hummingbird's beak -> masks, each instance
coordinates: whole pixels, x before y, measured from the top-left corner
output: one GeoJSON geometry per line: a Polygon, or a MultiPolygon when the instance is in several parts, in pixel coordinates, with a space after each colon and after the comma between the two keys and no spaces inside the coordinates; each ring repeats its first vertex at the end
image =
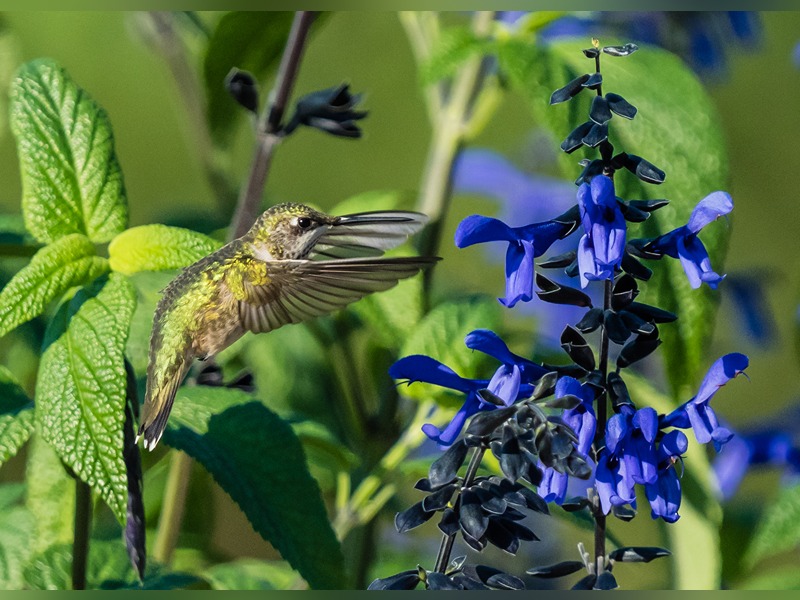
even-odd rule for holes
{"type": "Polygon", "coordinates": [[[354,214],[336,217],[321,236],[308,256],[312,260],[321,260],[377,256],[401,244],[410,236],[421,230],[428,220],[427,216],[421,213],[402,211],[383,211],[354,214]]]}

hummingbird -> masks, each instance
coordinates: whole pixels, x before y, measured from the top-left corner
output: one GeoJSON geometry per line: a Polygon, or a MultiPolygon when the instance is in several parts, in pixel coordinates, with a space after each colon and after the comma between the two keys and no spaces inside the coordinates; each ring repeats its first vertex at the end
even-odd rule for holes
{"type": "Polygon", "coordinates": [[[146,390],[137,439],[144,436],[144,446],[152,451],[162,436],[178,389],[195,359],[204,360],[220,352],[248,332],[262,333],[333,312],[371,293],[386,290],[438,261],[439,257],[379,257],[387,250],[397,246],[422,228],[428,220],[425,214],[403,211],[368,212],[334,217],[295,202],[274,206],[263,213],[247,233],[184,269],[166,287],[156,308],[150,342],[146,390]]]}

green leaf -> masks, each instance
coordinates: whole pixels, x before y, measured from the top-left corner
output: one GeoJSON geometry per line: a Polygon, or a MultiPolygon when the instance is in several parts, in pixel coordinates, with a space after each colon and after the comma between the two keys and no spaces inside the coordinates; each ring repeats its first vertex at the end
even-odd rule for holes
{"type": "MultiPolygon", "coordinates": [[[[471,378],[483,378],[491,375],[485,369],[492,360],[485,354],[468,349],[464,344],[464,339],[469,332],[478,329],[490,329],[496,331],[500,324],[501,318],[500,306],[496,299],[483,296],[474,296],[468,298],[447,301],[436,307],[423,318],[409,336],[400,353],[401,357],[417,354],[427,355],[447,365],[462,377],[471,378]]],[[[440,402],[447,398],[453,398],[452,394],[440,387],[422,383],[415,383],[402,389],[402,394],[417,400],[433,399],[440,402]]],[[[464,399],[458,396],[458,401],[464,399]]]]}
{"type": "Polygon", "coordinates": [[[746,560],[751,566],[766,557],[793,549],[800,545],[800,485],[794,485],[783,489],[774,502],[767,507],[757,527],[746,556],[746,560]]]}
{"type": "Polygon", "coordinates": [[[113,273],[90,289],[81,290],[72,300],[61,307],[47,330],[36,388],[36,418],[45,439],[77,476],[98,492],[111,508],[120,523],[124,523],[126,518],[127,482],[122,452],[124,415],[126,396],[126,378],[123,353],[135,304],[134,288],[123,275],[113,273]]]}
{"type": "MultiPolygon", "coordinates": [[[[30,545],[33,528],[33,517],[24,506],[18,506],[15,502],[7,504],[4,499],[0,513],[0,589],[10,590],[22,588],[23,582],[23,568],[30,555],[30,545]]],[[[5,484],[0,487],[0,494],[4,496],[13,489],[18,501],[21,494],[17,492],[23,491],[24,486],[17,484],[5,484]]]]}
{"type": "Polygon", "coordinates": [[[206,570],[204,574],[211,584],[213,589],[220,590],[288,590],[297,580],[297,575],[287,563],[280,561],[266,561],[251,559],[240,559],[233,562],[218,564],[206,570]]]}
{"type": "MultiPolygon", "coordinates": [[[[661,185],[644,184],[627,171],[620,171],[615,179],[618,194],[624,198],[669,199],[671,204],[657,212],[639,230],[629,229],[629,237],[653,237],[685,224],[694,206],[709,193],[724,188],[728,182],[728,163],[721,122],[714,105],[701,83],[681,59],[666,51],[650,46],[640,46],[640,51],[625,60],[603,60],[603,90],[621,95],[640,111],[632,121],[616,117],[610,122],[610,139],[617,152],[624,151],[643,157],[667,173],[666,181],[661,185]],[[664,94],[664,81],[669,81],[670,96],[664,94]]],[[[695,291],[691,288],[679,261],[666,258],[653,265],[654,277],[639,298],[680,315],[680,320],[661,329],[668,376],[674,397],[682,397],[698,382],[708,365],[707,357],[717,306],[717,294],[705,286],[695,291]]],[[[516,40],[507,48],[505,65],[516,88],[528,97],[535,117],[549,128],[560,143],[575,126],[587,120],[589,96],[586,92],[566,103],[548,107],[550,93],[593,67],[581,52],[587,40],[559,42],[522,56],[520,40],[516,40]]],[[[729,233],[723,221],[710,225],[701,234],[716,270],[721,271],[729,233]]],[[[564,155],[561,165],[565,176],[573,180],[581,172],[576,163],[580,157],[564,155]]],[[[593,159],[597,152],[586,152],[593,159]]]]}
{"type": "Polygon", "coordinates": [[[164,438],[167,444],[182,450],[200,462],[241,508],[257,532],[274,546],[314,589],[340,589],[346,585],[343,558],[339,544],[330,525],[317,483],[309,474],[300,443],[289,425],[262,404],[243,392],[224,388],[195,387],[181,389],[178,394],[164,438]]]}
{"type": "Polygon", "coordinates": [[[158,224],[153,224],[128,229],[114,238],[108,246],[110,267],[115,271],[128,275],[142,271],[157,271],[184,268],[223,246],[220,242],[203,234],[187,229],[158,224]]]}
{"type": "Polygon", "coordinates": [[[29,438],[34,428],[34,419],[33,404],[6,367],[0,365],[0,466],[16,454],[29,438]]]}
{"type": "Polygon", "coordinates": [[[42,314],[50,302],[61,297],[70,288],[88,283],[109,270],[108,261],[96,255],[95,248],[91,241],[81,234],[71,234],[56,241],[38,251],[27,265],[16,274],[0,293],[0,336],[5,335],[18,326],[42,314]]]}
{"type": "Polygon", "coordinates": [[[452,77],[468,59],[480,53],[491,51],[494,47],[493,40],[478,38],[469,26],[457,26],[443,30],[437,42],[433,47],[429,59],[420,66],[420,79],[423,85],[430,85],[440,80],[452,77]]]}
{"type": "Polygon", "coordinates": [[[26,506],[33,518],[34,526],[30,549],[32,555],[43,552],[52,545],[69,542],[73,537],[75,498],[75,482],[67,474],[61,461],[53,449],[43,440],[40,432],[36,430],[27,449],[26,478],[26,506]]]}
{"type": "Polygon", "coordinates": [[[800,573],[795,566],[785,567],[779,570],[760,573],[744,581],[737,589],[752,590],[796,590],[800,589],[800,573]]]}
{"type": "Polygon", "coordinates": [[[107,242],[127,227],[128,212],[122,173],[115,154],[113,136],[106,114],[71,78],[53,59],[39,59],[25,64],[18,70],[11,87],[11,128],[17,140],[23,189],[22,207],[27,228],[39,241],[48,243],[68,234],[81,233],[97,243],[107,242]]]}
{"type": "MultiPolygon", "coordinates": [[[[287,40],[294,13],[287,11],[248,12],[228,12],[220,19],[211,36],[205,54],[203,64],[208,117],[212,134],[217,144],[230,143],[237,117],[243,116],[247,111],[236,103],[225,88],[225,78],[233,67],[250,72],[260,84],[277,67],[287,40]]],[[[262,103],[269,90],[261,88],[262,103]]]]}
{"type": "MultiPolygon", "coordinates": [[[[92,539],[90,542],[86,576],[88,589],[174,589],[196,587],[202,580],[192,575],[180,573],[164,573],[158,567],[154,568],[144,582],[140,583],[131,568],[123,543],[118,540],[102,540],[92,539]]],[[[59,590],[71,589],[72,546],[68,544],[57,544],[36,555],[24,569],[24,578],[26,587],[34,589],[59,590]]]]}

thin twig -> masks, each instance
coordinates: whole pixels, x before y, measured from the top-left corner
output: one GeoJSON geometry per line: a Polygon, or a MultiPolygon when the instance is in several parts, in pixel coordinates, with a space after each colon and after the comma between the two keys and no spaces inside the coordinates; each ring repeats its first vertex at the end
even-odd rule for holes
{"type": "Polygon", "coordinates": [[[256,218],[261,199],[275,148],[281,142],[280,128],[282,118],[298,72],[308,32],[316,14],[312,11],[298,11],[295,16],[273,90],[259,120],[256,146],[247,181],[241,191],[232,223],[230,238],[236,238],[246,233],[256,218]]]}
{"type": "Polygon", "coordinates": [[[86,590],[86,581],[92,511],[91,500],[91,488],[84,482],[76,478],[75,482],[76,496],[72,568],[72,590],[86,590]]]}
{"type": "Polygon", "coordinates": [[[174,28],[174,18],[171,13],[154,11],[148,13],[156,33],[155,41],[167,64],[185,108],[189,123],[189,131],[209,185],[214,192],[219,210],[222,214],[226,214],[233,199],[236,195],[236,191],[219,160],[221,155],[215,152],[206,115],[206,108],[203,101],[204,95],[194,70],[187,57],[185,47],[174,28]]]}

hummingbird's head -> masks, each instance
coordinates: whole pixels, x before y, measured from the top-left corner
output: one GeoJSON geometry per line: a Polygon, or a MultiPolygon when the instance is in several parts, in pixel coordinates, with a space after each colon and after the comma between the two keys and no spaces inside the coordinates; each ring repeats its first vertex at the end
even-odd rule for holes
{"type": "Polygon", "coordinates": [[[252,245],[256,257],[262,260],[283,260],[304,259],[317,241],[328,229],[329,225],[334,222],[334,218],[304,205],[295,203],[287,203],[271,207],[258,218],[246,236],[252,245]]]}

